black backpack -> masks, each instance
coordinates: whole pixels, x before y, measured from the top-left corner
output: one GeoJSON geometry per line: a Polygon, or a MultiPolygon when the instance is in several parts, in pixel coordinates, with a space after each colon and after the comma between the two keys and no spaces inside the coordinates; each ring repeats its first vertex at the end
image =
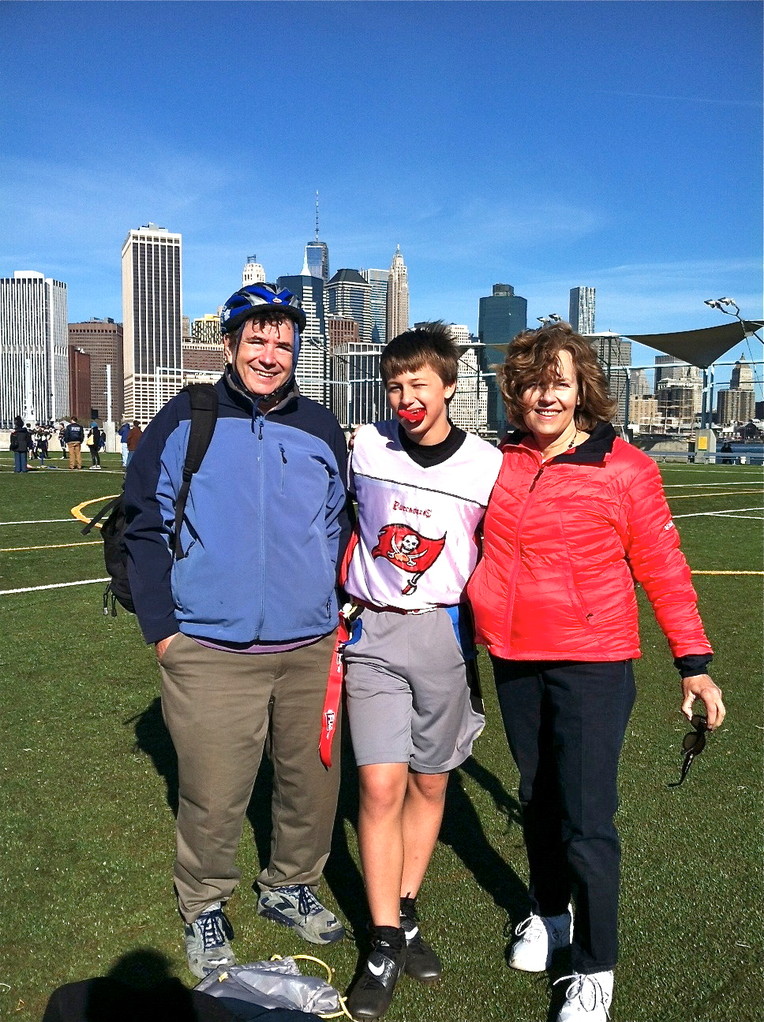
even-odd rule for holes
{"type": "MultiPolygon", "coordinates": [[[[180,541],[181,526],[193,474],[200,468],[214,432],[217,416],[218,401],[216,392],[212,384],[189,384],[183,389],[188,392],[191,404],[191,423],[181,485],[176,504],[175,522],[171,546],[174,559],[181,559],[185,556],[180,541]]],[[[126,521],[124,507],[124,482],[123,492],[108,502],[81,531],[84,536],[102,521],[101,532],[105,566],[110,579],[103,595],[103,615],[109,615],[109,599],[111,599],[111,615],[116,616],[116,602],[130,613],[135,613],[127,569],[127,555],[124,539],[126,521]]]]}

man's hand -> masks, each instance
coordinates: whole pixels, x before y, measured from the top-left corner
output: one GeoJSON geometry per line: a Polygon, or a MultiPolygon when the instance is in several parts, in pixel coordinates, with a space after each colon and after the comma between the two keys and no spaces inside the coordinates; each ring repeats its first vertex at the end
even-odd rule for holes
{"type": "Polygon", "coordinates": [[[155,644],[155,648],[157,659],[160,663],[168,647],[178,633],[174,633],[174,634],[158,641],[155,644]]]}

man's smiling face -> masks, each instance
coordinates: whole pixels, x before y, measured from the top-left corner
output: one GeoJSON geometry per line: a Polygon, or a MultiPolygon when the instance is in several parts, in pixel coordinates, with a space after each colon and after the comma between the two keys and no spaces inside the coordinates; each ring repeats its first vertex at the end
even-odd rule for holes
{"type": "Polygon", "coordinates": [[[245,322],[238,345],[233,350],[228,339],[225,343],[226,355],[246,390],[255,397],[265,397],[272,394],[287,382],[292,374],[294,359],[294,325],[290,319],[284,318],[279,320],[250,319],[245,322]]]}

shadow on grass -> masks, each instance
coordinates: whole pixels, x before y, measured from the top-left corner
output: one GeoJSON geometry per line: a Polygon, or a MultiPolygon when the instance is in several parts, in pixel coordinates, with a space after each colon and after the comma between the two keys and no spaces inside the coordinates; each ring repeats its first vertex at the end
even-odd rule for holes
{"type": "MultiPolygon", "coordinates": [[[[465,788],[467,778],[478,785],[490,796],[497,811],[506,820],[507,828],[520,825],[520,805],[507,792],[499,778],[471,756],[449,778],[444,817],[439,840],[452,849],[479,885],[507,915],[513,923],[527,916],[528,897],[525,885],[488,840],[478,814],[465,788]]],[[[324,877],[358,945],[366,946],[368,915],[363,879],[348,842],[346,822],[357,832],[358,816],[358,776],[344,715],[341,735],[342,765],[340,791],[330,856],[324,872],[324,877]]],[[[165,781],[167,803],[176,816],[178,807],[178,769],[175,749],[162,717],[160,699],[156,698],[137,716],[124,723],[134,725],[136,748],[149,755],[157,772],[165,781]]],[[[268,756],[264,755],[254,786],[247,813],[259,861],[264,866],[269,861],[272,826],[271,817],[272,767],[268,756]]]]}
{"type": "Polygon", "coordinates": [[[207,994],[188,989],[170,973],[170,961],[151,947],[129,952],[116,962],[107,975],[67,984],[56,989],[50,997],[42,1022],[171,1022],[197,1022],[201,1019],[211,1022],[233,1022],[234,1016],[221,1004],[207,994]]]}
{"type": "Polygon", "coordinates": [[[477,812],[464,786],[464,778],[468,777],[481,786],[492,799],[495,807],[507,823],[507,829],[521,823],[519,803],[507,793],[501,781],[471,755],[462,765],[451,773],[447,791],[445,812],[439,840],[451,847],[478,884],[511,919],[520,919],[527,914],[528,898],[526,886],[491,844],[486,835],[477,812]]]}
{"type": "Polygon", "coordinates": [[[134,725],[135,748],[149,756],[158,775],[164,779],[166,787],[166,798],[168,805],[176,817],[178,809],[178,770],[177,757],[173,743],[162,716],[161,701],[158,696],[139,714],[125,721],[125,725],[134,725]]]}

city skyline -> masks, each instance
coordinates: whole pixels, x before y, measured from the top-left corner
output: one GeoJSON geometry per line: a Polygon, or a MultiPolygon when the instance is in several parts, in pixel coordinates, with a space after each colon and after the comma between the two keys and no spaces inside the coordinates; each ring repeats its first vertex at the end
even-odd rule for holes
{"type": "MultiPolygon", "coordinates": [[[[0,5],[0,47],[8,83],[3,110],[0,277],[29,269],[68,283],[69,321],[122,317],[118,248],[129,228],[152,221],[184,236],[184,314],[193,319],[215,310],[237,286],[246,254],[255,252],[269,279],[299,274],[314,231],[315,195],[320,193],[321,233],[333,267],[386,267],[399,244],[409,271],[411,322],[440,318],[476,329],[479,303],[497,282],[508,281],[528,300],[528,323],[553,312],[565,316],[570,289],[583,285],[597,288],[597,328],[627,335],[715,326],[726,319],[702,301],[731,294],[745,318],[761,318],[761,3],[548,2],[344,3],[320,2],[247,5],[280,43],[288,40],[291,59],[253,78],[250,65],[224,58],[209,39],[229,40],[234,4],[29,3],[0,5]],[[189,74],[177,75],[177,61],[152,59],[159,52],[182,54],[189,74]],[[335,93],[354,101],[322,108],[320,97],[335,93]],[[121,60],[107,59],[118,37],[121,60]]],[[[653,358],[634,346],[636,364],[653,358]]]]}

